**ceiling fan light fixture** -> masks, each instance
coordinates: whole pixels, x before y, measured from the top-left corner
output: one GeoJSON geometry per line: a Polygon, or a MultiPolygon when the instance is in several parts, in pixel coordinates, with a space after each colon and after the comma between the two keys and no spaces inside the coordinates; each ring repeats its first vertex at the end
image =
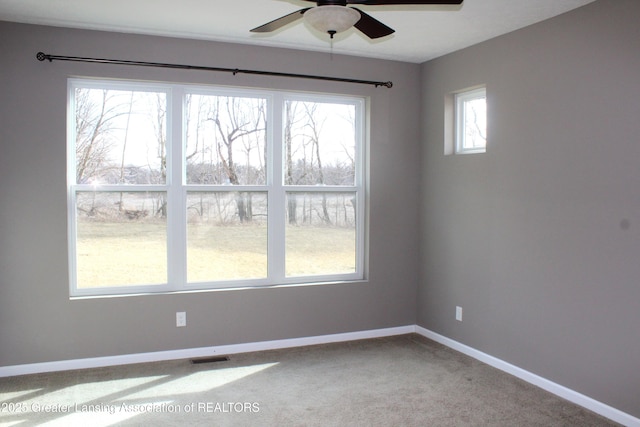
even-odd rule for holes
{"type": "Polygon", "coordinates": [[[347,30],[356,24],[360,20],[361,16],[359,12],[351,8],[345,6],[331,5],[313,7],[304,13],[304,19],[312,26],[321,32],[330,34],[333,38],[333,34],[342,32],[347,30]]]}

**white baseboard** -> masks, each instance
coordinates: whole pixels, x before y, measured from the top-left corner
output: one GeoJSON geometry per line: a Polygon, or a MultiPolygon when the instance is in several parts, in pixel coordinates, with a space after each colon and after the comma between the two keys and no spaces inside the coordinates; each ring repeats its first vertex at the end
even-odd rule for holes
{"type": "Polygon", "coordinates": [[[151,362],[195,358],[216,355],[226,355],[268,350],[332,343],[415,333],[415,325],[406,326],[336,334],[239,344],[164,351],[102,357],[58,361],[0,367],[0,378],[5,377],[29,374],[70,370],[151,362]]]}
{"type": "Polygon", "coordinates": [[[446,337],[424,328],[416,325],[415,332],[423,336],[462,353],[521,379],[569,401],[585,408],[623,425],[629,427],[640,427],[640,419],[639,419],[601,402],[539,376],[502,360],[446,337]]]}
{"type": "Polygon", "coordinates": [[[5,377],[29,374],[140,363],[193,358],[217,355],[227,355],[258,351],[270,350],[384,337],[414,333],[421,335],[492,366],[603,416],[628,427],[640,427],[640,420],[628,414],[589,397],[468,346],[416,325],[336,334],[259,342],[145,353],[60,361],[0,367],[0,378],[5,377]]]}

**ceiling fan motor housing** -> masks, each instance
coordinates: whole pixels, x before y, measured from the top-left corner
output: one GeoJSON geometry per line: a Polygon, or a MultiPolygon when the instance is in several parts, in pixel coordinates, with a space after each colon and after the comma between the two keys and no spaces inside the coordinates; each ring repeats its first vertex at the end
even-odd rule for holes
{"type": "Polygon", "coordinates": [[[333,35],[347,30],[359,21],[361,17],[360,13],[354,9],[339,5],[322,5],[310,9],[304,13],[304,18],[311,26],[324,33],[328,33],[333,39],[333,35]]]}

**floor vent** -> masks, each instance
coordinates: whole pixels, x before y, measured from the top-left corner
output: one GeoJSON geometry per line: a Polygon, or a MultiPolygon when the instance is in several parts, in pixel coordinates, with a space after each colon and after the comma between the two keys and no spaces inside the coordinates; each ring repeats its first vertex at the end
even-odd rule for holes
{"type": "Polygon", "coordinates": [[[228,361],[230,357],[226,356],[213,356],[211,357],[206,357],[191,359],[191,363],[194,364],[212,363],[228,361]]]}

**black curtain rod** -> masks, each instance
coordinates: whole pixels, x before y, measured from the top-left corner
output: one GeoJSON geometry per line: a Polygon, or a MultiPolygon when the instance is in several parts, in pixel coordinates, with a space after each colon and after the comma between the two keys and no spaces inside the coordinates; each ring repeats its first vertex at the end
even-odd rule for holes
{"type": "Polygon", "coordinates": [[[38,52],[36,57],[39,61],[43,61],[47,60],[51,62],[55,60],[65,61],[125,65],[166,68],[196,70],[220,72],[229,72],[235,74],[248,74],[310,79],[351,83],[372,85],[376,87],[384,86],[390,89],[393,85],[391,81],[384,82],[342,78],[334,77],[287,73],[253,70],[212,67],[163,63],[122,60],[81,57],[63,56],[46,54],[42,52],[38,52]]]}

